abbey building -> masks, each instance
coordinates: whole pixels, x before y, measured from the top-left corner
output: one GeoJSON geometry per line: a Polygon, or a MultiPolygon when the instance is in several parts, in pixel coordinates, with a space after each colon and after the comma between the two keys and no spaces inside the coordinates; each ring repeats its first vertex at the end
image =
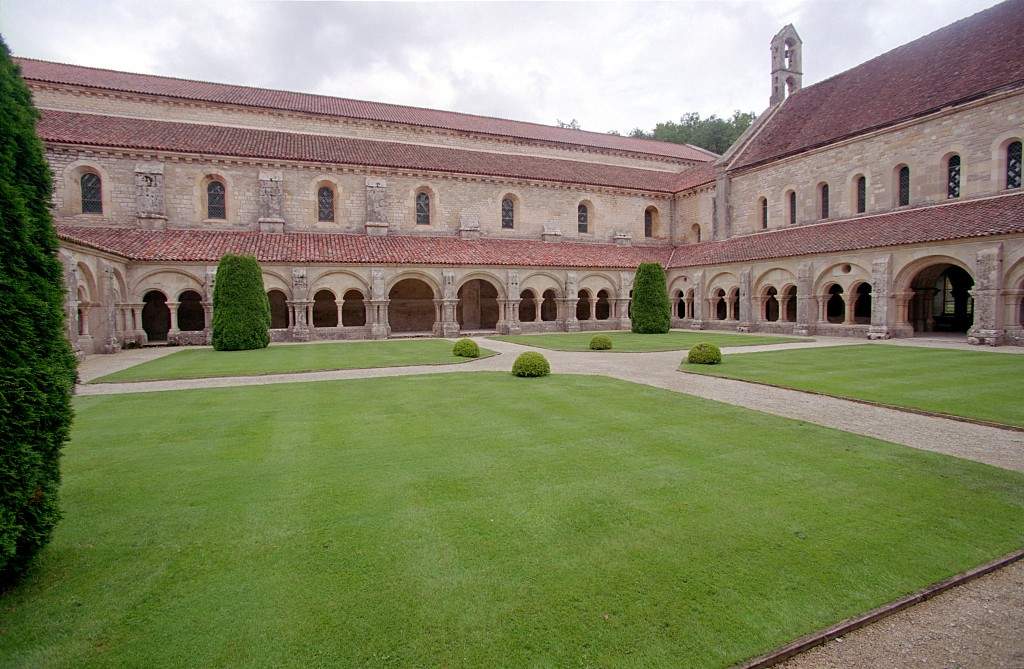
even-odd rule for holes
{"type": "Polygon", "coordinates": [[[17,58],[41,115],[38,127],[54,176],[54,209],[68,288],[69,335],[80,352],[99,353],[151,342],[203,343],[208,340],[216,264],[224,252],[255,254],[263,266],[275,340],[377,338],[426,333],[628,329],[632,274],[639,262],[658,261],[667,269],[675,327],[887,338],[958,332],[975,344],[1024,344],[1024,197],[1021,187],[1021,143],[1024,136],[1024,0],[1009,0],[809,87],[802,87],[802,41],[793,26],[785,26],[770,44],[770,105],[723,157],[695,147],[427,109],[103,70],[17,58]]]}

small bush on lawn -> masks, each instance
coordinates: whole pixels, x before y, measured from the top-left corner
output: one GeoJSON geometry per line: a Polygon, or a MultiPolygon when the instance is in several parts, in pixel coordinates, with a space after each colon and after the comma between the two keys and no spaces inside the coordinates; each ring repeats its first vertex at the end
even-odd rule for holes
{"type": "Polygon", "coordinates": [[[670,326],[670,310],[664,270],[659,263],[642,263],[638,266],[634,279],[633,295],[631,305],[632,332],[645,334],[668,333],[670,326]]]}
{"type": "Polygon", "coordinates": [[[527,352],[520,355],[515,361],[512,368],[513,375],[521,377],[541,377],[550,374],[550,366],[547,360],[542,354],[534,352],[527,352]]]}
{"type": "Polygon", "coordinates": [[[248,350],[264,348],[269,344],[270,307],[263,283],[261,268],[255,257],[226,254],[220,260],[217,271],[213,299],[212,346],[217,351],[248,350]]]}
{"type": "Polygon", "coordinates": [[[722,360],[721,352],[718,346],[708,343],[699,343],[689,349],[687,357],[687,362],[691,364],[720,364],[722,360]]]}
{"type": "Polygon", "coordinates": [[[453,348],[453,355],[460,357],[473,358],[478,358],[480,354],[479,346],[473,340],[466,338],[462,338],[456,342],[453,348]]]}
{"type": "Polygon", "coordinates": [[[608,350],[612,349],[612,341],[609,336],[601,335],[594,335],[591,340],[589,346],[590,350],[608,350]]]}

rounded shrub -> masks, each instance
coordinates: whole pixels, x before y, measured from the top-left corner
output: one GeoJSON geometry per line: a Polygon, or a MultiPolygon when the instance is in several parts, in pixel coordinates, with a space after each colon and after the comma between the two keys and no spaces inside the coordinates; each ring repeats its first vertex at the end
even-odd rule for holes
{"type": "Polygon", "coordinates": [[[261,267],[253,256],[225,254],[218,263],[213,298],[212,346],[217,351],[249,350],[264,348],[269,345],[270,306],[263,284],[261,267]]]}
{"type": "Polygon", "coordinates": [[[722,360],[722,355],[718,346],[708,343],[698,343],[688,350],[687,362],[691,364],[720,364],[722,360]]]}
{"type": "Polygon", "coordinates": [[[453,355],[460,357],[471,358],[478,358],[480,354],[479,346],[473,340],[466,338],[462,338],[457,341],[453,348],[453,355]]]}
{"type": "Polygon", "coordinates": [[[589,348],[592,350],[608,350],[612,349],[612,342],[611,338],[605,335],[595,335],[590,339],[589,348]]]}
{"type": "Polygon", "coordinates": [[[633,332],[645,334],[668,333],[670,326],[670,307],[664,270],[659,263],[640,263],[635,274],[630,315],[633,332]]]}
{"type": "Polygon", "coordinates": [[[513,365],[512,370],[513,375],[521,377],[541,377],[550,374],[550,366],[548,361],[542,354],[535,352],[525,352],[518,356],[513,365]]]}

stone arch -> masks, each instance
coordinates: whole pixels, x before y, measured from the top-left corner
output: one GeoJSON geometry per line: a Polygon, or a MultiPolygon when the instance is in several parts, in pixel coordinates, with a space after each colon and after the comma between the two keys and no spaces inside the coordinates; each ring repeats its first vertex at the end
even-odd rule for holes
{"type": "Polygon", "coordinates": [[[797,317],[797,308],[798,290],[796,284],[790,284],[783,287],[782,291],[783,299],[782,299],[780,316],[782,321],[789,322],[795,322],[797,317]]]}
{"type": "Polygon", "coordinates": [[[851,216],[862,214],[867,212],[870,198],[870,184],[866,173],[862,170],[856,170],[850,177],[848,181],[848,192],[849,202],[848,211],[851,216]],[[864,206],[862,210],[859,208],[860,192],[860,180],[864,179],[864,206]]]}
{"type": "Polygon", "coordinates": [[[142,300],[144,304],[141,315],[142,325],[149,342],[166,341],[171,327],[170,311],[167,305],[167,298],[165,293],[159,290],[150,290],[144,294],[142,300]]]}
{"type": "Polygon", "coordinates": [[[309,282],[312,291],[314,292],[322,288],[330,289],[335,295],[342,295],[347,291],[354,288],[364,295],[368,293],[368,288],[367,284],[363,278],[357,274],[349,271],[332,269],[326,271],[318,276],[313,280],[309,282]]]}
{"type": "MultiPolygon", "coordinates": [[[[97,284],[93,273],[89,266],[83,261],[79,261],[76,266],[79,279],[79,287],[84,287],[86,295],[85,301],[92,303],[99,301],[99,296],[97,284]]],[[[82,301],[81,297],[77,298],[82,301]]]]}
{"type": "Polygon", "coordinates": [[[177,319],[177,329],[181,331],[201,331],[206,328],[205,311],[200,293],[191,289],[180,292],[177,298],[178,306],[176,311],[177,319]]]}
{"type": "Polygon", "coordinates": [[[395,276],[391,277],[387,285],[388,293],[399,283],[408,279],[413,279],[421,282],[427,285],[433,293],[433,299],[439,299],[442,295],[442,290],[440,284],[436,278],[430,274],[426,272],[414,269],[410,269],[402,272],[395,276]]]}
{"type": "Polygon", "coordinates": [[[739,320],[740,304],[740,290],[738,286],[736,286],[729,291],[730,320],[739,320]]]}
{"type": "Polygon", "coordinates": [[[544,291],[548,289],[554,290],[557,298],[561,297],[563,283],[559,277],[551,273],[541,271],[539,272],[534,272],[523,278],[520,283],[522,288],[532,288],[538,296],[542,296],[544,291]]]}
{"type": "Polygon", "coordinates": [[[291,299],[291,282],[279,273],[271,270],[262,270],[262,276],[264,287],[269,291],[271,288],[280,290],[285,295],[287,299],[291,299]]]}
{"type": "Polygon", "coordinates": [[[496,329],[500,314],[498,301],[499,297],[498,288],[489,280],[481,278],[471,278],[462,282],[457,291],[458,301],[456,308],[456,318],[462,330],[491,330],[496,329]]]}
{"type": "Polygon", "coordinates": [[[752,295],[764,296],[767,287],[772,286],[777,289],[780,296],[783,292],[783,286],[796,282],[796,277],[791,271],[785,268],[776,266],[759,274],[753,283],[752,290],[752,295]]]}
{"type": "Polygon", "coordinates": [[[905,308],[898,315],[902,321],[910,324],[915,332],[967,332],[973,323],[973,298],[970,292],[974,285],[973,274],[966,264],[950,256],[930,256],[908,264],[897,277],[898,293],[907,297],[905,308]]]}
{"type": "Polygon", "coordinates": [[[870,277],[870,272],[862,266],[856,263],[847,261],[834,263],[818,273],[815,283],[814,293],[824,296],[829,285],[835,283],[841,286],[845,294],[849,294],[853,284],[862,281],[868,281],[870,277]]]}
{"type": "Polygon", "coordinates": [[[268,300],[270,305],[271,319],[270,329],[286,329],[289,325],[289,312],[287,303],[288,299],[285,292],[279,288],[273,288],[267,291],[268,300]]]}
{"type": "Polygon", "coordinates": [[[770,322],[775,322],[780,320],[781,308],[778,289],[774,286],[769,285],[765,287],[762,296],[762,308],[760,316],[764,320],[770,322]]]}
{"type": "Polygon", "coordinates": [[[321,174],[310,180],[309,184],[312,194],[313,207],[311,223],[321,225],[340,224],[342,210],[340,206],[342,191],[340,184],[332,175],[321,174]],[[329,219],[321,219],[320,213],[320,189],[325,188],[330,189],[333,200],[333,218],[329,219]]]}
{"type": "Polygon", "coordinates": [[[312,323],[313,327],[337,327],[339,324],[339,315],[336,295],[331,289],[324,288],[315,291],[313,298],[312,323]]]}
{"type": "Polygon", "coordinates": [[[592,272],[582,276],[578,282],[579,288],[585,288],[593,294],[602,289],[609,291],[610,295],[614,296],[615,292],[615,280],[610,276],[601,272],[592,272]]]}
{"type": "Polygon", "coordinates": [[[426,184],[422,184],[413,189],[411,198],[412,216],[413,227],[426,226],[433,227],[438,224],[439,206],[440,205],[437,194],[433,188],[426,184]],[[418,200],[420,194],[426,194],[428,199],[428,208],[427,206],[428,222],[425,224],[421,223],[418,214],[418,200]]]}
{"type": "Polygon", "coordinates": [[[837,324],[844,322],[846,315],[846,296],[843,286],[836,282],[832,282],[825,287],[824,295],[826,300],[825,311],[825,320],[830,323],[837,324]]]}
{"type": "Polygon", "coordinates": [[[658,206],[652,204],[646,206],[643,213],[644,237],[652,239],[665,236],[662,228],[661,215],[658,206]]]}
{"type": "Polygon", "coordinates": [[[364,298],[364,293],[357,289],[352,288],[343,293],[343,300],[341,312],[341,325],[346,327],[351,326],[366,326],[366,312],[364,298]]]}
{"type": "Polygon", "coordinates": [[[86,215],[108,217],[112,212],[111,208],[112,202],[110,194],[113,183],[107,171],[97,160],[79,159],[67,165],[63,171],[63,201],[62,212],[69,215],[82,215],[81,177],[88,173],[94,174],[100,178],[100,191],[102,207],[102,213],[86,215]]]}
{"type": "Polygon", "coordinates": [[[606,320],[610,319],[611,309],[610,297],[612,294],[609,290],[601,288],[603,289],[598,290],[596,295],[597,299],[595,306],[595,320],[606,320]]]}
{"type": "Polygon", "coordinates": [[[716,320],[725,321],[728,317],[728,307],[726,291],[722,288],[717,288],[712,293],[712,305],[716,320]]]}
{"type": "Polygon", "coordinates": [[[516,192],[510,191],[505,191],[499,199],[498,216],[498,229],[507,229],[512,230],[516,229],[522,221],[522,199],[516,192]],[[506,200],[511,202],[511,206],[512,224],[506,227],[506,200]]]}
{"type": "Polygon", "coordinates": [[[871,320],[872,295],[873,289],[872,284],[868,281],[857,281],[852,284],[849,295],[849,299],[851,303],[849,306],[853,311],[852,322],[859,324],[870,324],[871,320]]]}
{"type": "Polygon", "coordinates": [[[528,288],[521,291],[520,295],[519,310],[519,322],[534,322],[539,320],[539,302],[537,299],[537,293],[532,289],[528,288]]]}
{"type": "Polygon", "coordinates": [[[426,281],[424,276],[417,274],[411,274],[395,281],[389,290],[388,318],[392,330],[396,332],[432,332],[436,316],[435,300],[437,293],[436,288],[426,281]]]}
{"type": "Polygon", "coordinates": [[[541,310],[541,321],[556,321],[558,317],[558,313],[557,304],[558,294],[556,290],[550,288],[543,291],[542,295],[541,310]]]}
{"type": "Polygon", "coordinates": [[[216,224],[232,222],[235,211],[232,202],[235,191],[233,181],[222,171],[211,171],[200,174],[196,180],[196,184],[198,195],[196,199],[196,206],[197,220],[216,224]],[[209,218],[209,211],[208,190],[209,184],[214,181],[219,181],[224,187],[224,218],[209,218]]]}
{"type": "Polygon", "coordinates": [[[577,234],[593,234],[595,223],[595,207],[592,201],[588,199],[581,199],[577,205],[577,234]]]}
{"type": "Polygon", "coordinates": [[[991,182],[994,186],[993,190],[1000,191],[1007,189],[1006,177],[1007,175],[1007,152],[1010,145],[1015,142],[1021,142],[1024,135],[1018,130],[1013,130],[999,134],[993,142],[991,149],[991,163],[992,167],[991,178],[991,182]]]}
{"type": "Polygon", "coordinates": [[[587,288],[581,288],[577,293],[576,319],[582,321],[593,319],[591,300],[592,294],[587,288]]]}
{"type": "Polygon", "coordinates": [[[697,223],[691,224],[690,233],[692,243],[700,243],[702,240],[702,227],[697,223]]]}
{"type": "Polygon", "coordinates": [[[477,270],[469,273],[463,276],[456,285],[456,292],[468,283],[474,280],[482,280],[490,283],[497,292],[497,299],[505,299],[504,282],[497,276],[489,271],[477,270]]]}

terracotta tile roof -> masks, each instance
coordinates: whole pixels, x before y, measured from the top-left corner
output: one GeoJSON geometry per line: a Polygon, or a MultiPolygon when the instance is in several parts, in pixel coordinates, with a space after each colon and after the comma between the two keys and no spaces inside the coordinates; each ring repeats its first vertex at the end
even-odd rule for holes
{"type": "Polygon", "coordinates": [[[737,168],[772,160],[932,112],[953,104],[962,103],[999,89],[1024,85],[1024,51],[1021,47],[1021,37],[1024,33],[1024,0],[1009,0],[895,49],[831,78],[798,91],[785,101],[733,164],[737,168]]]}
{"type": "Polygon", "coordinates": [[[715,182],[715,167],[711,164],[704,164],[689,169],[677,175],[677,178],[672,188],[673,191],[678,192],[715,182]]]}
{"type": "Polygon", "coordinates": [[[1015,194],[875,215],[751,234],[722,241],[713,241],[676,247],[668,267],[693,267],[838,252],[995,235],[1024,233],[1024,192],[1015,194]]]}
{"type": "Polygon", "coordinates": [[[701,162],[716,159],[717,155],[695,146],[556,127],[533,123],[407,106],[301,93],[106,70],[25,58],[15,58],[26,80],[70,85],[191,100],[411,125],[500,136],[517,139],[637,153],[701,162]]]}
{"type": "Polygon", "coordinates": [[[459,173],[624,188],[665,193],[677,192],[679,183],[692,181],[691,173],[703,167],[695,167],[679,173],[514,154],[500,154],[432,146],[243,128],[160,121],[48,110],[43,110],[36,131],[44,141],[146,150],[161,150],[200,154],[300,161],[459,173]]]}
{"type": "Polygon", "coordinates": [[[171,230],[156,231],[139,229],[58,225],[57,230],[61,239],[138,261],[199,262],[216,263],[224,253],[252,254],[264,263],[400,264],[632,269],[642,262],[668,262],[672,248],[665,246],[621,246],[606,244],[497,239],[464,240],[454,237],[426,237],[407,235],[374,237],[358,234],[297,232],[280,234],[243,231],[171,230]]]}

